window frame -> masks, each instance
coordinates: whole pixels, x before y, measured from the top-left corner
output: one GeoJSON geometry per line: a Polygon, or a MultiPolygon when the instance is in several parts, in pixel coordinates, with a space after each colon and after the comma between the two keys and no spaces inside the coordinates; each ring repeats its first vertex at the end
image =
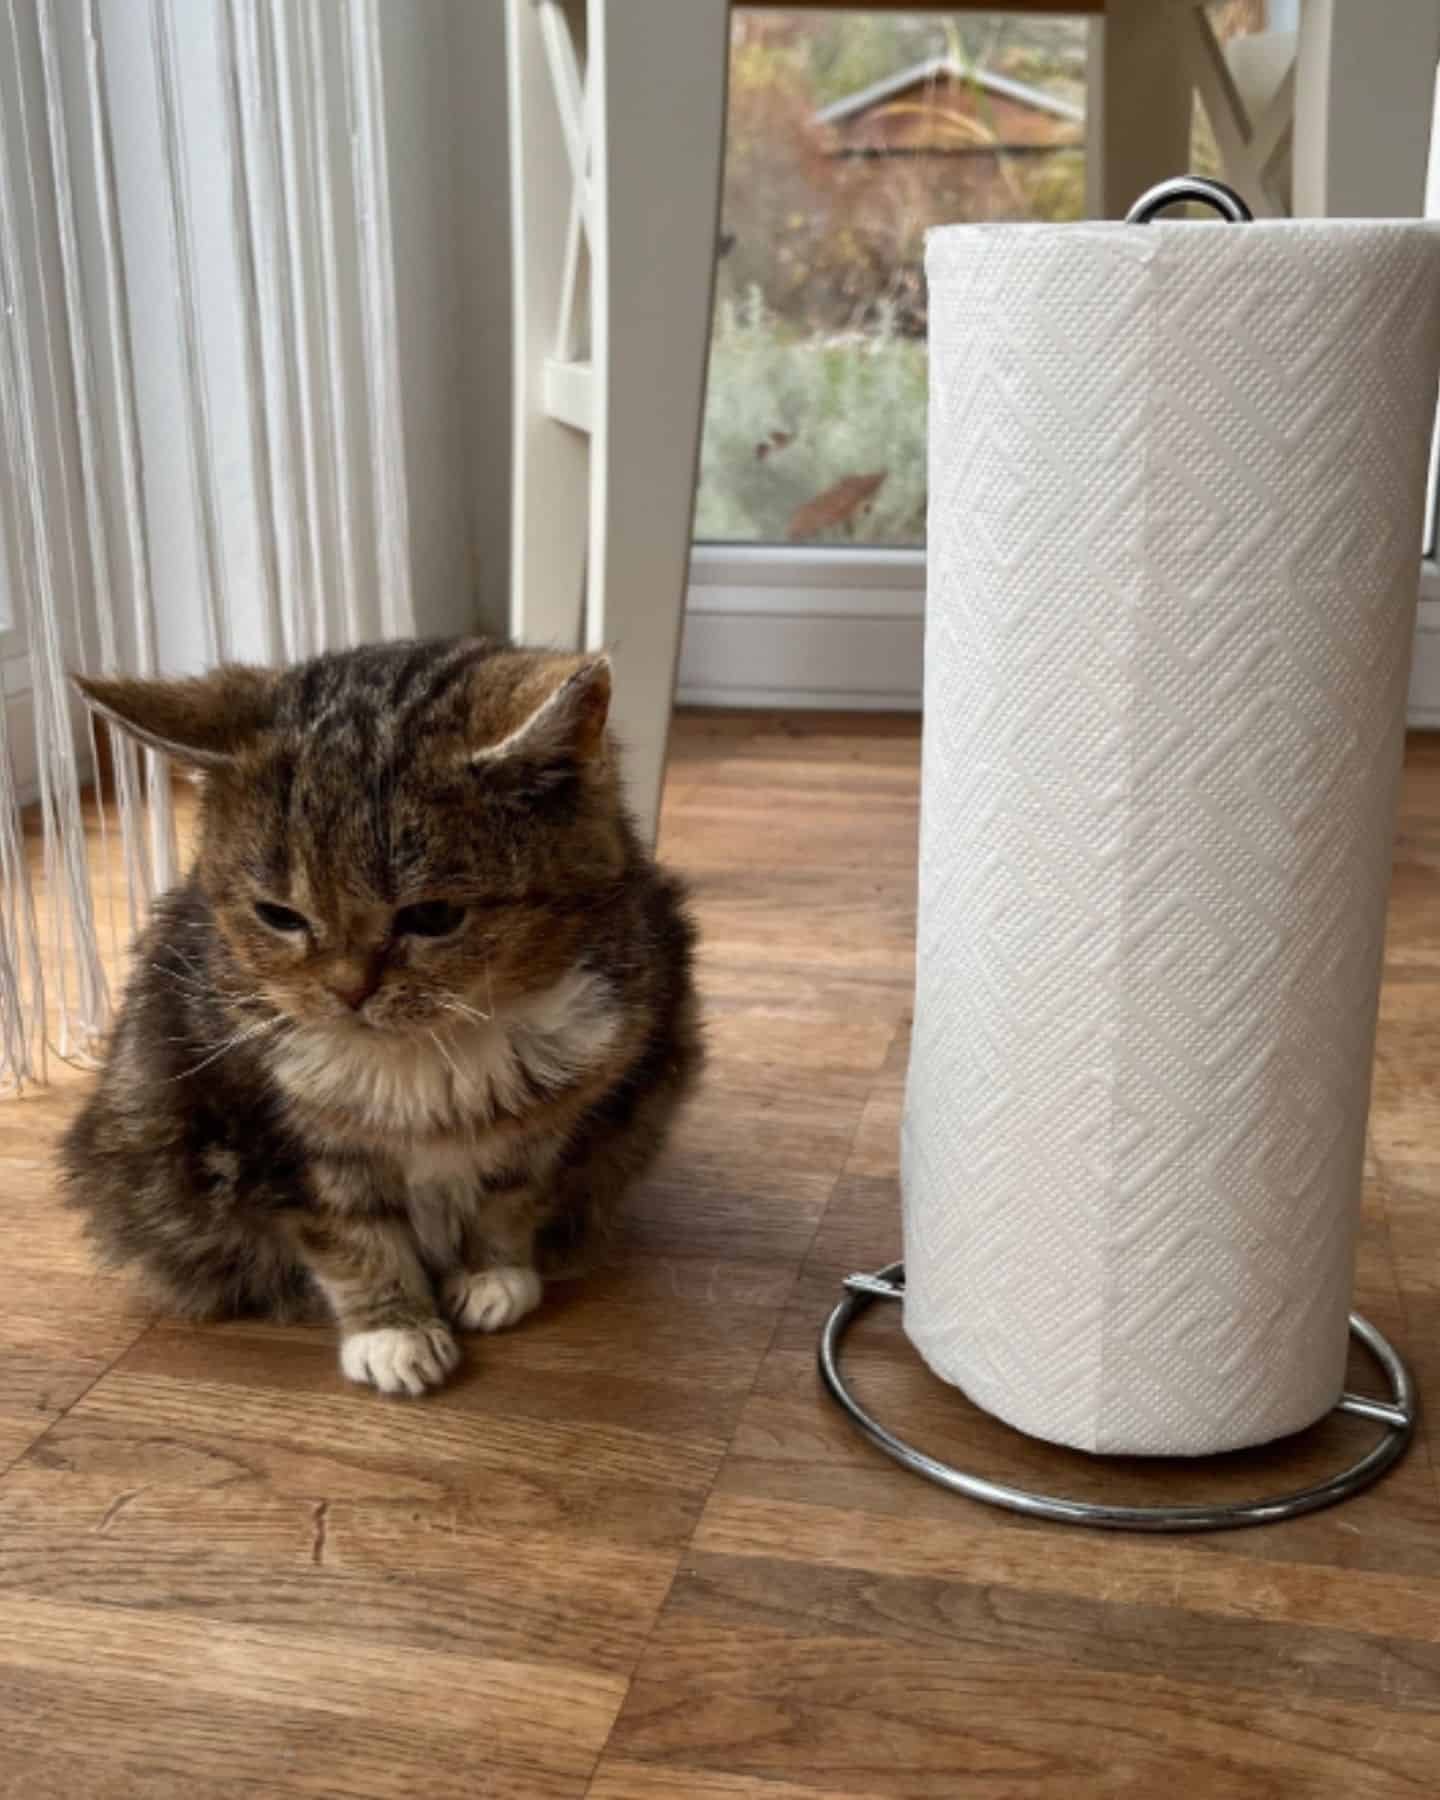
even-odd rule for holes
{"type": "Polygon", "coordinates": [[[920,547],[721,544],[700,542],[693,546],[677,687],[680,705],[910,711],[920,708],[927,553],[920,547]]]}

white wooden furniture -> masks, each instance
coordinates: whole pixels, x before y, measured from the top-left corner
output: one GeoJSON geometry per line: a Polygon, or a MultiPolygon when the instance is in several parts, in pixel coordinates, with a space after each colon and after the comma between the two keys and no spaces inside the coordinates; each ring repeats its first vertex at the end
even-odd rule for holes
{"type": "MultiPolygon", "coordinates": [[[[526,641],[610,647],[616,664],[616,721],[629,746],[633,801],[647,825],[656,820],[682,618],[710,306],[726,61],[727,0],[507,0],[515,267],[515,445],[511,630],[526,641]]],[[[1192,96],[1203,101],[1229,178],[1261,216],[1414,215],[1421,211],[1440,25],[1440,0],[1269,0],[1269,29],[1221,48],[1197,0],[1029,0],[1027,9],[1092,14],[1087,175],[1091,214],[1118,218],[1145,187],[1190,165],[1192,96]]],[[[852,702],[893,705],[918,696],[917,606],[908,586],[874,609],[850,593],[838,626],[820,604],[792,617],[794,589],[848,588],[841,552],[732,550],[715,560],[764,593],[716,594],[724,579],[706,567],[704,617],[689,658],[691,690],[814,705],[841,692],[852,702]],[[767,646],[784,630],[789,651],[783,678],[766,679],[767,646]],[[824,672],[811,693],[793,689],[795,667],[824,672]],[[803,632],[816,634],[813,651],[795,648],[803,632]],[[878,633],[888,654],[868,648],[878,633]]],[[[1424,609],[1414,717],[1440,719],[1440,634],[1424,609]]],[[[906,0],[906,10],[966,11],[966,0],[906,0]]],[[[876,586],[874,557],[860,587],[876,586]]]]}
{"type": "Polygon", "coordinates": [[[626,748],[631,800],[643,827],[653,834],[658,814],[686,584],[709,334],[727,69],[728,0],[507,0],[514,266],[514,440],[511,629],[525,643],[610,649],[615,665],[614,725],[626,748]]]}
{"type": "Polygon", "coordinates": [[[1270,0],[1270,29],[1219,45],[1204,8],[1193,0],[1107,0],[1092,28],[1087,156],[1088,209],[1098,217],[1120,217],[1140,190],[1189,162],[1191,93],[1204,105],[1229,182],[1241,190],[1257,216],[1416,216],[1421,212],[1440,31],[1440,0],[1387,0],[1378,11],[1372,0],[1270,0]]]}

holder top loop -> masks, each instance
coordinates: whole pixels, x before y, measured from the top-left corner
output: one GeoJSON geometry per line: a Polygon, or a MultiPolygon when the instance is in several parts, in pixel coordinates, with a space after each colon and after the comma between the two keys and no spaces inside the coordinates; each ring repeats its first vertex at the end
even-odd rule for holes
{"type": "Polygon", "coordinates": [[[1205,177],[1186,175],[1161,181],[1140,196],[1125,216],[1125,223],[1146,224],[1169,205],[1192,201],[1212,206],[1227,222],[1253,222],[1253,214],[1241,196],[1225,184],[1205,177]]]}

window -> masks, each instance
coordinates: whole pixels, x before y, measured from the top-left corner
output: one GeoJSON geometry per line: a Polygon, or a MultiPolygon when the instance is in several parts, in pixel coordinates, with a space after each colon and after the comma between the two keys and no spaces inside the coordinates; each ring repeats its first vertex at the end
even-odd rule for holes
{"type": "Polygon", "coordinates": [[[926,390],[924,234],[933,225],[964,220],[1077,218],[1083,215],[1086,23],[1079,18],[993,13],[956,14],[834,13],[745,8],[734,13],[716,312],[696,526],[697,539],[716,543],[913,546],[924,542],[926,390]]]}
{"type": "MultiPolygon", "coordinates": [[[[923,622],[927,372],[923,237],[930,226],[969,219],[1067,220],[1085,215],[1085,108],[1091,24],[1078,15],[815,10],[738,6],[732,15],[731,82],[715,319],[680,698],[703,705],[918,706],[923,622]]],[[[1301,23],[1301,0],[1208,0],[1204,10],[1246,114],[1262,120],[1284,93],[1301,23]]],[[[1440,726],[1440,438],[1426,505],[1421,617],[1411,722],[1440,726]]],[[[1222,162],[1202,95],[1195,96],[1191,166],[1222,175],[1222,162]]],[[[1283,137],[1264,173],[1277,202],[1290,186],[1289,154],[1283,137]]],[[[1440,95],[1437,99],[1427,212],[1440,218],[1440,95]]]]}
{"type": "MultiPolygon", "coordinates": [[[[1423,556],[1433,564],[1440,559],[1440,418],[1437,418],[1437,435],[1432,451],[1424,529],[1423,556]]],[[[1433,106],[1425,194],[1425,217],[1440,220],[1440,72],[1437,72],[1433,106]]],[[[1440,573],[1433,569],[1427,571],[1432,598],[1440,597],[1440,573]]]]}

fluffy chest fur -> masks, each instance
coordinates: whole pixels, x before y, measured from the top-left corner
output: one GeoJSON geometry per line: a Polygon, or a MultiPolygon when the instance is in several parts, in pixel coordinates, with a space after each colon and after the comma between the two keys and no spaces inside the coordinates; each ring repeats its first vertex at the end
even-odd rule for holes
{"type": "Polygon", "coordinates": [[[356,1027],[296,1031],[274,1049],[270,1073],[304,1119],[322,1118],[328,1132],[343,1137],[347,1124],[367,1143],[379,1138],[406,1163],[411,1180],[444,1180],[475,1164],[479,1140],[500,1121],[521,1117],[604,1063],[620,1036],[622,1017],[603,980],[591,972],[574,968],[551,986],[488,1019],[416,1037],[401,1037],[356,1027]]]}
{"type": "Polygon", "coordinates": [[[522,1318],[540,1299],[540,1268],[576,1267],[625,1189],[650,1163],[701,1060],[690,966],[693,934],[679,885],[657,868],[624,810],[616,750],[606,728],[610,673],[604,660],[460,641],[369,645],[281,670],[227,667],[180,681],[87,680],[90,703],[123,729],[205,774],[194,867],[160,902],[144,937],[100,1080],[65,1140],[67,1190],[108,1260],[140,1263],[158,1300],[193,1316],[307,1317],[322,1298],[339,1324],[344,1374],[390,1392],[418,1393],[444,1379],[459,1357],[453,1330],[493,1330],[522,1318]]]}

